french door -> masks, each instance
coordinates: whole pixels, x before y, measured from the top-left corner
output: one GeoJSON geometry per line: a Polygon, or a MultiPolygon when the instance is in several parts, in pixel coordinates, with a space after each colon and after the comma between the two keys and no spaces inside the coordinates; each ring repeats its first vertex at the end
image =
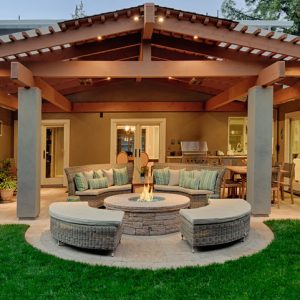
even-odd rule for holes
{"type": "Polygon", "coordinates": [[[141,162],[141,153],[146,152],[150,160],[155,161],[164,162],[166,153],[165,145],[166,133],[166,119],[113,119],[111,122],[111,154],[110,159],[111,163],[115,163],[116,161],[117,154],[122,151],[127,152],[130,161],[133,161],[135,166],[134,171],[134,176],[139,176],[138,170],[140,170],[141,162]]]}
{"type": "Polygon", "coordinates": [[[66,186],[66,179],[64,173],[64,168],[68,167],[69,163],[69,120],[46,120],[42,121],[41,136],[41,185],[62,185],[66,186]]]}
{"type": "Polygon", "coordinates": [[[289,113],[285,115],[285,159],[284,157],[285,162],[292,163],[293,161],[296,165],[295,170],[295,178],[296,182],[294,184],[294,189],[298,192],[300,192],[300,112],[292,112],[294,113],[289,113]]]}

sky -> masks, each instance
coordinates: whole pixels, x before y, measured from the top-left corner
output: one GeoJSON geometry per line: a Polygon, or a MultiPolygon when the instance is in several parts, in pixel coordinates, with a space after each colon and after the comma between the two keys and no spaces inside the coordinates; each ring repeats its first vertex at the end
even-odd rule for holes
{"type": "MultiPolygon", "coordinates": [[[[29,19],[70,19],[76,5],[80,3],[80,0],[0,0],[1,7],[0,14],[0,19],[4,20],[9,19],[18,19],[18,15],[22,20],[29,19]]],[[[83,0],[84,7],[86,15],[92,15],[140,5],[146,2],[153,2],[158,5],[202,14],[206,14],[213,16],[217,16],[217,11],[219,11],[219,16],[221,16],[220,10],[223,0],[156,0],[154,1],[148,0],[83,0]]],[[[235,0],[239,8],[244,6],[244,0],[235,0]]]]}

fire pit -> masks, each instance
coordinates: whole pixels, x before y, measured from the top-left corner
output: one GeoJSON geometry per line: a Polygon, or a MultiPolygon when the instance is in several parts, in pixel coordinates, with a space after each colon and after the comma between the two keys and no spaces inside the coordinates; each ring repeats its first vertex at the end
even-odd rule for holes
{"type": "Polygon", "coordinates": [[[133,235],[162,235],[180,231],[180,222],[179,211],[180,209],[189,207],[190,201],[188,197],[176,194],[160,193],[154,193],[147,201],[137,194],[122,194],[108,197],[104,200],[104,204],[107,209],[124,211],[125,215],[123,221],[123,233],[133,235]]]}

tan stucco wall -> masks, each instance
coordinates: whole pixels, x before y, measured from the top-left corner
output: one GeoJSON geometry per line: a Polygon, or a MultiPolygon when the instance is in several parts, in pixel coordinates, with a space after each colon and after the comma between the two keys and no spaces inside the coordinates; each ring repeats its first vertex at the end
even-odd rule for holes
{"type": "Polygon", "coordinates": [[[208,113],[204,112],[202,113],[105,113],[102,119],[98,113],[69,114],[67,113],[43,113],[43,119],[70,119],[70,165],[79,165],[91,163],[107,163],[110,159],[110,127],[111,119],[124,118],[166,118],[167,127],[166,138],[166,151],[180,151],[180,145],[171,145],[171,138],[177,141],[186,140],[206,140],[210,151],[214,154],[216,150],[227,151],[227,136],[228,116],[234,116],[245,115],[245,113],[208,113]]]}
{"type": "Polygon", "coordinates": [[[298,111],[300,111],[300,100],[295,100],[297,101],[292,101],[279,106],[279,128],[278,133],[280,150],[279,153],[279,161],[283,162],[284,160],[284,153],[285,133],[285,114],[288,113],[298,111]]]}
{"type": "Polygon", "coordinates": [[[2,136],[0,136],[0,160],[2,160],[6,158],[12,157],[12,149],[13,129],[12,115],[11,111],[0,108],[0,119],[3,123],[2,134],[2,136]]]}

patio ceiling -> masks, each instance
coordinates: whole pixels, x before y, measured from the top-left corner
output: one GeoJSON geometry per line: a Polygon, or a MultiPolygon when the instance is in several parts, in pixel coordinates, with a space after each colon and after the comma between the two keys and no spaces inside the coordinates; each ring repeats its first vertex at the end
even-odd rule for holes
{"type": "Polygon", "coordinates": [[[300,54],[300,37],[241,25],[233,21],[156,6],[152,4],[146,4],[141,6],[59,23],[48,27],[0,37],[0,105],[17,110],[17,87],[22,86],[36,86],[41,89],[43,99],[52,104],[44,104],[44,111],[134,111],[184,111],[245,110],[245,100],[249,88],[256,84],[266,86],[276,84],[274,104],[279,104],[299,98],[300,54]],[[132,104],[129,98],[128,104],[116,102],[110,104],[99,101],[95,103],[74,103],[69,95],[93,89],[110,86],[113,90],[126,80],[138,82],[142,85],[146,79],[170,87],[178,87],[207,95],[209,99],[205,104],[197,98],[189,103],[167,101],[151,103],[132,104]]]}

